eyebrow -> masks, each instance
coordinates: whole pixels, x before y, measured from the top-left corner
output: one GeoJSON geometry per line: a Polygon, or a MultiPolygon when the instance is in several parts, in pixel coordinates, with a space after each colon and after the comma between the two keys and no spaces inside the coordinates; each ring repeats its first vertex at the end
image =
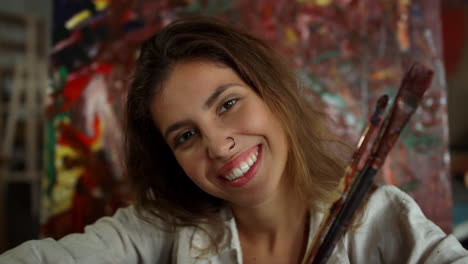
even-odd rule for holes
{"type": "Polygon", "coordinates": [[[233,86],[237,86],[238,84],[233,83],[229,83],[220,86],[211,94],[204,104],[204,109],[209,108],[212,106],[212,105],[216,100],[224,91],[233,86]]]}
{"type": "Polygon", "coordinates": [[[167,140],[168,135],[173,132],[183,127],[190,125],[192,122],[189,120],[185,120],[178,122],[170,126],[165,130],[164,134],[164,138],[166,138],[167,140]]]}
{"type": "MultiPolygon", "coordinates": [[[[240,84],[233,83],[229,83],[220,86],[211,94],[205,102],[203,106],[204,109],[210,108],[216,100],[224,91],[233,86],[236,86],[240,84]]],[[[189,120],[183,120],[181,121],[176,123],[170,126],[165,130],[164,134],[164,138],[167,138],[169,134],[181,128],[189,125],[193,123],[189,120]]]]}

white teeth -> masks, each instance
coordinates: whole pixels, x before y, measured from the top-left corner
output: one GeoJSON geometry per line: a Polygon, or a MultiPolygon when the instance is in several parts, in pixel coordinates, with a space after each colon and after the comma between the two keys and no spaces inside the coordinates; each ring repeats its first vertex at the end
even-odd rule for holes
{"type": "Polygon", "coordinates": [[[243,173],[244,173],[248,171],[250,167],[247,163],[243,162],[240,164],[240,168],[242,172],[243,173]]]}
{"type": "Polygon", "coordinates": [[[231,172],[231,173],[224,176],[227,179],[231,181],[235,180],[235,179],[239,178],[244,175],[257,160],[258,152],[257,152],[245,161],[240,164],[238,168],[234,168],[231,172]]]}
{"type": "Polygon", "coordinates": [[[233,171],[234,176],[237,178],[243,175],[243,173],[239,168],[235,168],[233,171]]]}
{"type": "Polygon", "coordinates": [[[227,177],[227,179],[232,181],[233,180],[236,178],[233,173],[230,174],[225,176],[226,179],[227,177]]]}

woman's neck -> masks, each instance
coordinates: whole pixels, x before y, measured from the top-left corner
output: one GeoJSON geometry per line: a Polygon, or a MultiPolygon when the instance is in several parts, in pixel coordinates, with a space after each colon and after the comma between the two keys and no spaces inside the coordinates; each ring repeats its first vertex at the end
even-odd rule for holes
{"type": "Polygon", "coordinates": [[[242,248],[244,252],[247,246],[255,246],[255,252],[261,252],[272,255],[297,255],[296,258],[301,258],[307,242],[309,223],[308,214],[308,210],[305,204],[298,199],[278,195],[259,205],[251,207],[247,207],[231,206],[233,213],[235,217],[242,248]]]}

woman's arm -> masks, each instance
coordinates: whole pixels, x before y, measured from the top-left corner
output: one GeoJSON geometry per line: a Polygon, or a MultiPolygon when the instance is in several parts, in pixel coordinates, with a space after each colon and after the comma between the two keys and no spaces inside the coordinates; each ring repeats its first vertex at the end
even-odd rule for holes
{"type": "Polygon", "coordinates": [[[84,234],[71,234],[57,241],[50,239],[36,240],[26,242],[16,248],[6,252],[0,256],[0,264],[6,263],[10,264],[21,263],[141,263],[167,263],[169,262],[173,240],[173,234],[159,230],[154,226],[138,218],[133,207],[129,207],[124,209],[119,209],[113,217],[106,217],[102,218],[92,225],[86,227],[84,234]]]}

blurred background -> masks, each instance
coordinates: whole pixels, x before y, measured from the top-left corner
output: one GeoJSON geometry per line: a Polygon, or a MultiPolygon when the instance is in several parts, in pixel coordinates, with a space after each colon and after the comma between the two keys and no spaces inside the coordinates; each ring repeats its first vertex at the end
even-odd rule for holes
{"type": "Polygon", "coordinates": [[[404,131],[379,175],[379,182],[398,186],[415,198],[426,215],[448,233],[453,233],[467,248],[468,232],[468,65],[468,1],[462,0],[208,0],[2,0],[0,7],[0,253],[27,240],[45,237],[59,238],[69,233],[82,231],[85,226],[131,202],[131,195],[121,161],[122,155],[123,104],[133,65],[141,42],[175,19],[186,16],[201,15],[218,17],[265,39],[286,57],[309,94],[316,99],[336,122],[336,132],[354,145],[379,95],[386,93],[394,97],[402,77],[414,61],[420,61],[434,68],[435,76],[421,106],[404,131]]]}

